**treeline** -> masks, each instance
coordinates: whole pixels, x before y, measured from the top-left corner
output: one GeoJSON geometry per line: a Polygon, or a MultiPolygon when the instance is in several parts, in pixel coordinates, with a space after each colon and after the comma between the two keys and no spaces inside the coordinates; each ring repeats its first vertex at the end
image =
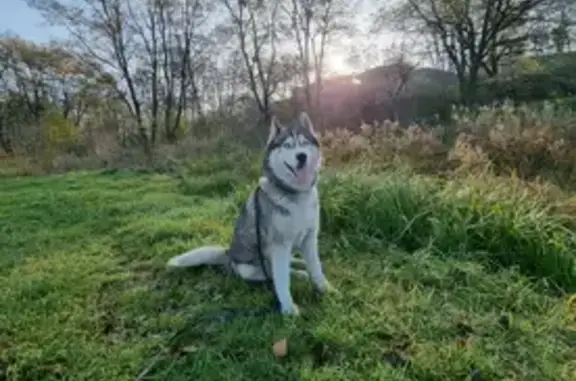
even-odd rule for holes
{"type": "MultiPolygon", "coordinates": [[[[402,0],[389,5],[384,1],[371,1],[377,8],[373,15],[357,15],[363,1],[332,0],[79,0],[74,2],[54,0],[29,0],[29,5],[42,13],[47,21],[68,31],[68,40],[43,46],[6,34],[0,41],[0,147],[4,155],[53,156],[57,151],[83,155],[101,151],[112,145],[119,147],[138,147],[150,157],[158,145],[174,143],[186,136],[206,136],[222,133],[223,129],[238,129],[266,122],[273,113],[290,112],[290,107],[304,107],[319,119],[328,101],[323,99],[323,85],[330,53],[341,48],[341,40],[355,36],[359,42],[349,54],[351,62],[359,68],[387,63],[408,69],[394,72],[397,78],[387,79],[392,85],[380,97],[391,100],[403,98],[411,88],[406,86],[414,69],[426,61],[456,75],[457,102],[470,106],[482,100],[482,87],[487,79],[500,78],[507,72],[517,72],[518,65],[526,65],[527,57],[571,50],[574,3],[570,0],[402,0]],[[382,51],[377,44],[379,37],[386,38],[391,30],[402,37],[402,43],[390,51],[382,51]],[[299,90],[298,102],[278,101],[290,99],[296,86],[299,90]]],[[[545,66],[531,62],[521,70],[537,72],[545,66]]]]}

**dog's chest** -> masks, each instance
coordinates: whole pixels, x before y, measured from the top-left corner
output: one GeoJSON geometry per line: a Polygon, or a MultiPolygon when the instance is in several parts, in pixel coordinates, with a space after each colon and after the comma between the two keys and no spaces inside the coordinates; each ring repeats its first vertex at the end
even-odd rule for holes
{"type": "Polygon", "coordinates": [[[299,244],[307,233],[316,228],[318,221],[318,202],[316,197],[310,197],[310,198],[299,202],[283,204],[284,213],[277,213],[272,216],[271,223],[272,227],[280,238],[284,241],[288,241],[294,244],[299,244]]]}

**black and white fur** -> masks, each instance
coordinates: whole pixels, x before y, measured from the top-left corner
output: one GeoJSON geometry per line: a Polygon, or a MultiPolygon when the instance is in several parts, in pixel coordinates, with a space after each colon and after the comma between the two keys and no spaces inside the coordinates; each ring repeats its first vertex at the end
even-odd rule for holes
{"type": "Polygon", "coordinates": [[[293,300],[290,289],[291,274],[311,280],[319,291],[324,292],[332,289],[324,274],[318,252],[319,212],[319,202],[317,186],[318,174],[321,164],[321,156],[319,144],[311,121],[306,113],[301,113],[299,117],[286,126],[280,124],[276,118],[272,119],[259,186],[259,190],[252,192],[244,205],[236,222],[233,237],[229,247],[207,246],[198,248],[169,260],[168,267],[188,267],[204,265],[222,265],[232,273],[248,281],[265,281],[267,275],[271,276],[281,312],[287,314],[298,314],[299,310],[293,300]],[[255,200],[259,203],[260,246],[267,271],[262,268],[257,242],[255,211],[255,200]],[[293,250],[300,250],[303,260],[294,259],[293,250]],[[307,271],[293,269],[292,265],[305,265],[307,271]],[[258,198],[254,193],[259,191],[258,198]]]}

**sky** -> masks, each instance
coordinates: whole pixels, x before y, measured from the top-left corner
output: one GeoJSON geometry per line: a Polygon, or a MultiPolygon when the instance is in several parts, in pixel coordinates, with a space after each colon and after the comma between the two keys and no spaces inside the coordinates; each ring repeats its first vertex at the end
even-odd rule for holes
{"type": "Polygon", "coordinates": [[[64,32],[49,26],[45,22],[39,12],[29,7],[24,0],[1,0],[0,11],[0,31],[16,34],[25,39],[40,43],[48,42],[52,39],[63,36],[64,32]]]}
{"type": "MultiPolygon", "coordinates": [[[[65,38],[67,34],[65,30],[61,28],[50,27],[43,19],[41,15],[38,11],[28,7],[25,0],[0,0],[0,33],[6,32],[19,35],[22,38],[38,43],[46,43],[52,40],[65,38]]],[[[329,51],[326,58],[327,71],[331,74],[348,74],[355,71],[345,60],[349,54],[349,48],[355,44],[351,39],[346,39],[329,51]]],[[[356,17],[368,14],[370,7],[366,6],[372,1],[360,1],[361,5],[358,10],[356,17]]]]}

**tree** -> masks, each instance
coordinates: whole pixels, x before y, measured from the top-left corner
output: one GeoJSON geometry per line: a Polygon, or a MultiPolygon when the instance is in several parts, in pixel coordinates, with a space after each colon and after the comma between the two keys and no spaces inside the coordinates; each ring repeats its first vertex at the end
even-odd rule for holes
{"type": "Polygon", "coordinates": [[[243,91],[245,91],[245,82],[243,79],[245,73],[244,64],[244,59],[241,53],[237,48],[226,53],[222,64],[217,58],[223,58],[214,54],[206,60],[203,74],[199,79],[198,83],[200,96],[198,103],[204,108],[215,112],[221,117],[228,115],[233,113],[238,100],[243,91]]]}
{"type": "Polygon", "coordinates": [[[242,57],[245,71],[248,81],[248,86],[265,123],[268,124],[271,118],[271,102],[279,84],[278,73],[275,68],[282,56],[277,50],[282,42],[281,25],[279,18],[279,7],[281,0],[260,1],[248,0],[239,0],[235,2],[231,0],[220,0],[230,19],[220,26],[221,38],[230,41],[226,36],[233,36],[236,42],[242,57]]]}
{"type": "Polygon", "coordinates": [[[523,45],[530,37],[530,30],[526,26],[546,4],[555,0],[402,0],[399,4],[380,13],[380,23],[384,20],[390,21],[397,28],[405,32],[433,37],[438,43],[442,51],[448,58],[458,76],[461,102],[468,105],[474,104],[479,77],[483,72],[489,76],[498,75],[500,64],[504,58],[516,55],[522,51],[523,45]],[[385,12],[393,17],[386,17],[385,12]]]}
{"type": "Polygon", "coordinates": [[[39,45],[14,37],[6,36],[0,39],[0,66],[2,70],[2,91],[4,95],[2,102],[0,121],[0,142],[6,152],[13,152],[15,146],[28,144],[35,140],[37,145],[39,136],[54,128],[54,124],[45,123],[49,113],[52,122],[57,121],[63,126],[73,126],[79,128],[88,106],[92,100],[102,95],[107,87],[106,76],[102,74],[97,66],[80,61],[70,54],[62,46],[55,44],[39,45]]]}
{"type": "Polygon", "coordinates": [[[73,3],[56,0],[30,0],[29,5],[42,13],[46,19],[55,24],[66,28],[71,38],[71,44],[79,57],[86,57],[99,63],[117,78],[116,92],[125,105],[136,122],[142,147],[147,155],[151,155],[152,146],[145,121],[141,96],[137,88],[136,79],[138,44],[135,40],[134,31],[128,26],[128,2],[119,0],[83,0],[73,3]]]}
{"type": "Polygon", "coordinates": [[[158,0],[148,2],[144,7],[139,2],[135,5],[127,1],[129,20],[128,24],[133,29],[142,52],[139,75],[144,87],[149,89],[143,97],[147,102],[150,110],[151,138],[152,143],[156,142],[156,136],[159,123],[163,126],[165,138],[170,142],[176,141],[184,110],[191,94],[193,102],[198,102],[198,91],[196,81],[196,73],[204,53],[209,44],[199,33],[199,29],[204,25],[208,18],[210,7],[201,0],[158,0]],[[159,118],[163,119],[161,124],[159,118]]]}
{"type": "Polygon", "coordinates": [[[406,47],[402,46],[398,49],[391,50],[392,55],[390,59],[385,61],[384,64],[387,70],[385,72],[385,81],[387,85],[387,93],[394,115],[394,120],[398,120],[399,118],[397,113],[399,100],[405,93],[407,89],[407,85],[417,65],[411,62],[408,58],[406,47]]]}
{"type": "Polygon", "coordinates": [[[350,16],[355,5],[354,2],[343,0],[292,0],[283,5],[284,14],[290,19],[288,33],[296,47],[298,62],[298,70],[299,78],[302,84],[307,107],[311,111],[320,106],[325,63],[324,62],[327,47],[339,33],[346,33],[350,36],[353,31],[350,16]],[[314,83],[313,88],[310,83],[314,83]]]}
{"type": "Polygon", "coordinates": [[[570,23],[566,12],[562,10],[560,19],[557,26],[553,28],[550,32],[555,49],[557,53],[562,53],[569,47],[570,43],[570,23]]]}
{"type": "Polygon", "coordinates": [[[23,124],[23,120],[28,116],[26,104],[23,98],[18,96],[18,94],[8,93],[3,96],[0,102],[0,146],[7,155],[14,155],[16,142],[15,141],[23,124]]]}
{"type": "Polygon", "coordinates": [[[206,21],[210,11],[208,3],[201,0],[82,0],[72,3],[59,0],[28,0],[31,6],[41,11],[48,20],[67,29],[71,38],[71,48],[78,57],[82,57],[99,64],[116,80],[116,95],[124,104],[136,125],[138,139],[146,155],[150,158],[158,138],[159,125],[163,126],[164,135],[168,141],[175,141],[185,109],[188,105],[190,90],[193,85],[195,67],[202,51],[201,44],[207,43],[199,29],[206,21]]]}
{"type": "Polygon", "coordinates": [[[5,37],[0,40],[0,56],[2,67],[2,79],[4,92],[13,93],[17,93],[27,108],[26,113],[37,122],[40,121],[45,102],[48,98],[47,80],[50,73],[51,64],[54,60],[49,50],[43,48],[16,37],[5,37]]]}

